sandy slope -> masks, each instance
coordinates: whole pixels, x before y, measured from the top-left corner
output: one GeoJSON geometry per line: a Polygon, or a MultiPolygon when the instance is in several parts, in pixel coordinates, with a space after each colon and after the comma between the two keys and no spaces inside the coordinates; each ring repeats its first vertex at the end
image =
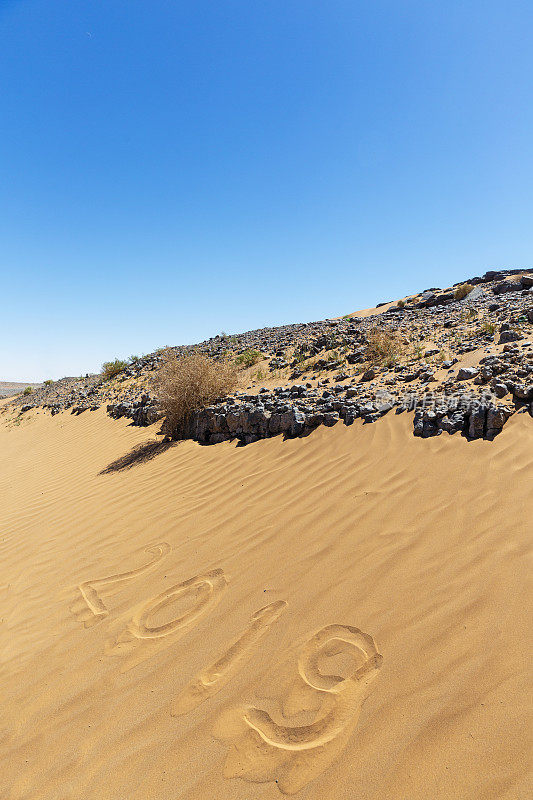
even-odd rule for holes
{"type": "Polygon", "coordinates": [[[316,800],[437,800],[529,797],[527,703],[528,598],[532,595],[526,564],[530,541],[533,431],[530,418],[516,414],[494,443],[451,438],[415,440],[408,416],[390,416],[373,425],[321,429],[303,441],[268,440],[240,449],[229,443],[207,448],[183,442],[127,469],[99,474],[106,466],[155,434],[88,411],[80,417],[36,415],[17,428],[0,427],[1,571],[0,651],[1,655],[0,798],[131,800],[190,798],[218,800],[280,797],[280,790],[316,800]]]}

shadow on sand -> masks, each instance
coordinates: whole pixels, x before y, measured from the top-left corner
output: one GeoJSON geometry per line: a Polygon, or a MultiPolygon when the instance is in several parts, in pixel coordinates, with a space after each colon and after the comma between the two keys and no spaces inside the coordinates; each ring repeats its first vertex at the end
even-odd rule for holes
{"type": "Polygon", "coordinates": [[[104,475],[127,470],[139,464],[144,463],[153,459],[170,448],[180,443],[176,441],[164,442],[150,440],[146,442],[138,445],[124,455],[107,465],[99,474],[104,475]]]}

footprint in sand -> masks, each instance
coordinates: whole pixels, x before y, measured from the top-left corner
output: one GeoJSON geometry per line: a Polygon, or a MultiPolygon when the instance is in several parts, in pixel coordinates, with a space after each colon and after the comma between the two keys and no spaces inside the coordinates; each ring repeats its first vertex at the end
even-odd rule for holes
{"type": "Polygon", "coordinates": [[[172,716],[179,716],[189,712],[221,690],[231,679],[239,668],[251,657],[254,647],[267,632],[271,626],[281,615],[287,606],[286,601],[275,601],[255,612],[252,616],[252,621],[246,630],[235,640],[231,642],[223,654],[211,665],[203,670],[184,688],[173,702],[171,710],[172,716]]]}
{"type": "Polygon", "coordinates": [[[282,794],[294,794],[324,771],[343,750],[356,726],[362,705],[368,694],[370,685],[381,667],[382,659],[371,636],[352,626],[340,625],[329,625],[317,632],[303,647],[298,659],[298,678],[283,707],[285,716],[313,712],[314,720],[309,724],[291,726],[276,723],[266,711],[250,706],[230,710],[221,716],[214,731],[215,737],[230,744],[223,774],[228,778],[238,777],[253,782],[275,781],[282,794]],[[347,677],[324,674],[317,667],[321,658],[350,655],[355,659],[352,673],[347,677]]]}
{"type": "Polygon", "coordinates": [[[97,591],[114,584],[120,584],[132,580],[155,567],[171,550],[170,544],[163,542],[145,548],[144,552],[155,556],[149,562],[133,570],[93,580],[81,582],[78,587],[82,597],[77,599],[70,605],[70,611],[87,627],[94,625],[109,614],[109,612],[97,591]]]}
{"type": "MultiPolygon", "coordinates": [[[[133,651],[141,641],[150,642],[155,646],[159,641],[166,647],[166,638],[171,636],[173,642],[185,635],[197,622],[218,604],[226,588],[228,580],[222,569],[213,569],[170,587],[159,595],[143,603],[134,613],[126,627],[115,637],[110,649],[125,654],[133,651]],[[149,625],[150,618],[176,601],[181,601],[191,595],[195,598],[191,608],[169,621],[159,625],[149,625]]],[[[153,653],[153,648],[125,662],[121,670],[123,673],[153,653]]]]}

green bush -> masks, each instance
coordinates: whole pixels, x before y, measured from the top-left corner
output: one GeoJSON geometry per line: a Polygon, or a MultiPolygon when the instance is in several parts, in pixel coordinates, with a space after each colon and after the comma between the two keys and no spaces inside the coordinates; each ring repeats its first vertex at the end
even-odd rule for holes
{"type": "Polygon", "coordinates": [[[48,379],[44,381],[44,385],[47,386],[49,386],[53,384],[53,380],[52,379],[48,379]]]}
{"type": "Polygon", "coordinates": [[[309,355],[304,352],[300,351],[294,354],[294,360],[293,358],[294,363],[299,364],[303,363],[304,362],[308,359],[309,355]]]}
{"type": "Polygon", "coordinates": [[[102,374],[105,380],[109,380],[115,377],[119,374],[126,368],[127,364],[124,360],[116,359],[110,362],[105,362],[102,366],[102,374]]]}
{"type": "Polygon", "coordinates": [[[235,364],[243,368],[248,368],[253,366],[262,358],[262,354],[258,350],[250,349],[237,356],[235,360],[235,364]]]}
{"type": "Polygon", "coordinates": [[[32,392],[32,387],[29,386],[25,388],[23,392],[23,395],[26,396],[30,395],[32,392]]]}

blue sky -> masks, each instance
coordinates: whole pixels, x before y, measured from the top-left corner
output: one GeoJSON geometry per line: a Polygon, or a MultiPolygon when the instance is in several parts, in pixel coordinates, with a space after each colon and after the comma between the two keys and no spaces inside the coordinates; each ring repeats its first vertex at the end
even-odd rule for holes
{"type": "Polygon", "coordinates": [[[533,238],[533,3],[516,1],[340,0],[220,0],[0,0],[0,264],[2,295],[0,315],[0,379],[29,381],[97,371],[104,360],[252,328],[335,316],[431,286],[443,286],[495,267],[531,266],[533,238]]]}

